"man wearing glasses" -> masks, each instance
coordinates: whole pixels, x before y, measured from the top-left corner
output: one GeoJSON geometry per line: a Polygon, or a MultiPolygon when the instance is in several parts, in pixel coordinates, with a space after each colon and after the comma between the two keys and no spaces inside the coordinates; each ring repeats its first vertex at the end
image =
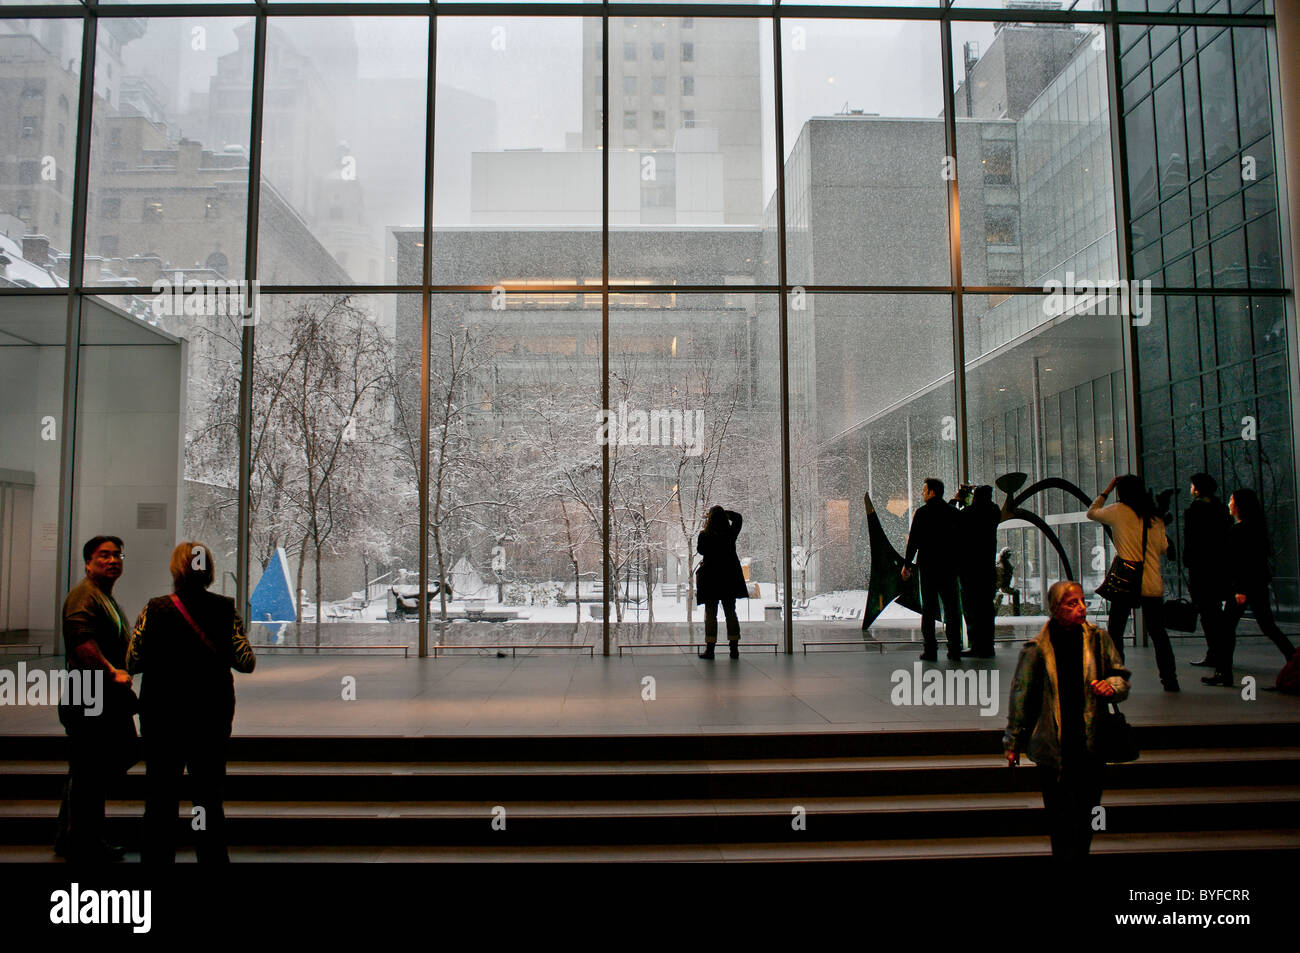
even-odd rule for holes
{"type": "Polygon", "coordinates": [[[126,671],[126,653],[130,629],[126,616],[111,594],[123,570],[122,540],[113,536],[95,536],[83,546],[86,575],[69,593],[64,602],[62,620],[67,669],[85,679],[102,679],[102,711],[61,701],[59,714],[68,736],[69,774],[59,815],[59,828],[54,851],[69,860],[94,862],[120,860],[125,852],[102,839],[107,789],[138,759],[138,742],[133,717],[136,708],[131,676],[126,671]]]}

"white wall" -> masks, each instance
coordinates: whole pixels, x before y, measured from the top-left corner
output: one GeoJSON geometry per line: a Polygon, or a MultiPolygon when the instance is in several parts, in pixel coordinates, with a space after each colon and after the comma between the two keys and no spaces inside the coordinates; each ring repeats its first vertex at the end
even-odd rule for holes
{"type": "Polygon", "coordinates": [[[122,537],[126,561],[114,595],[132,621],[149,598],[170,592],[169,557],[177,540],[184,425],[183,348],[182,344],[82,346],[80,364],[79,414],[76,445],[73,530],[74,567],[80,567],[80,547],[85,540],[99,533],[122,537]],[[137,505],[143,503],[164,503],[167,513],[162,529],[137,528],[137,505]]]}
{"type": "MultiPolygon", "coordinates": [[[[0,598],[11,597],[15,602],[9,608],[10,627],[37,630],[54,629],[59,475],[63,378],[63,347],[5,346],[0,348],[0,378],[4,383],[4,400],[0,404],[0,468],[35,474],[35,482],[29,494],[19,493],[16,501],[13,564],[9,572],[12,589],[0,588],[0,598]],[[53,440],[42,440],[43,418],[54,417],[53,440]]],[[[0,625],[5,615],[0,611],[0,625]]]]}

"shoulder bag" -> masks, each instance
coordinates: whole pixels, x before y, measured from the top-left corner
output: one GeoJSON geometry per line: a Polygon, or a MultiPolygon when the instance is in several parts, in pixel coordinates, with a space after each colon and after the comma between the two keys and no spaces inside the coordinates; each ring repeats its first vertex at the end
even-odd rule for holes
{"type": "Polygon", "coordinates": [[[1149,526],[1144,519],[1143,525],[1141,559],[1137,561],[1125,560],[1117,554],[1114,558],[1101,585],[1096,589],[1096,594],[1109,602],[1135,607],[1140,604],[1143,573],[1149,526]]]}
{"type": "MultiPolygon", "coordinates": [[[[1096,739],[1096,753],[1105,763],[1124,763],[1139,760],[1140,751],[1134,730],[1120,711],[1117,703],[1098,697],[1104,703],[1099,707],[1095,729],[1096,739]]],[[[1105,670],[1105,659],[1102,654],[1099,635],[1095,640],[1095,657],[1098,662],[1098,676],[1103,677],[1105,670]]]]}

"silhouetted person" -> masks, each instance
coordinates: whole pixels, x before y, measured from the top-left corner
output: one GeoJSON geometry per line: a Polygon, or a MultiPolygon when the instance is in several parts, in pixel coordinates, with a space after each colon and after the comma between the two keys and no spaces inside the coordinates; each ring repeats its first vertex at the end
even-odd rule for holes
{"type": "Polygon", "coordinates": [[[1216,646],[1222,646],[1223,602],[1229,597],[1227,572],[1228,536],[1232,521],[1227,507],[1216,498],[1217,482],[1207,473],[1198,473],[1191,476],[1190,487],[1192,502],[1185,512],[1182,551],[1182,564],[1187,569],[1189,597],[1199,613],[1207,645],[1206,657],[1192,665],[1218,668],[1214,656],[1216,646]]]}
{"type": "Polygon", "coordinates": [[[749,597],[748,589],[736,550],[736,540],[743,524],[742,515],[715,505],[708,512],[703,530],[698,534],[697,549],[702,561],[696,572],[697,601],[704,606],[706,650],[698,656],[703,659],[714,659],[718,631],[717,612],[721,602],[725,618],[731,658],[739,658],[738,647],[740,628],[735,609],[736,599],[749,597]]]}
{"type": "Polygon", "coordinates": [[[203,811],[203,826],[196,831],[196,852],[199,862],[228,862],[223,799],[227,746],[233,723],[235,696],[231,669],[251,673],[256,661],[232,599],[207,592],[215,575],[211,549],[197,542],[183,542],[176,547],[169,562],[175,593],[150,600],[139,616],[130,641],[127,663],[131,673],[145,673],[141,695],[141,722],[146,762],[146,790],[144,862],[173,862],[175,858],[179,788],[184,770],[189,767],[194,806],[203,811]]]}
{"type": "Polygon", "coordinates": [[[122,540],[114,536],[95,536],[82,546],[86,576],[70,590],[63,605],[62,626],[68,673],[76,672],[85,684],[99,673],[101,704],[96,714],[83,691],[80,706],[60,699],[59,718],[68,736],[69,773],[59,814],[55,851],[70,860],[88,862],[121,860],[125,850],[105,842],[102,835],[107,791],[138,759],[138,743],[133,716],[136,706],[131,677],[125,669],[128,631],[124,613],[111,593],[124,568],[122,540]]]}
{"type": "Polygon", "coordinates": [[[1156,661],[1162,685],[1167,692],[1178,692],[1180,688],[1176,676],[1175,659],[1163,618],[1163,598],[1164,588],[1161,569],[1161,556],[1169,549],[1164,523],[1155,513],[1155,505],[1141,478],[1133,474],[1114,478],[1086,512],[1088,519],[1110,526],[1116,551],[1123,560],[1143,563],[1139,603],[1135,606],[1118,600],[1111,601],[1107,628],[1122,660],[1124,656],[1124,631],[1133,608],[1141,608],[1148,633],[1154,645],[1156,661]],[[1112,489],[1117,491],[1118,503],[1104,505],[1112,489]],[[1144,528],[1146,541],[1143,549],[1144,528]]]}
{"type": "Polygon", "coordinates": [[[971,503],[959,512],[960,539],[959,572],[961,584],[961,600],[971,645],[968,655],[985,658],[994,656],[996,567],[987,557],[996,553],[997,529],[1001,519],[1001,510],[993,501],[993,487],[982,484],[974,489],[971,503]]]}
{"type": "Polygon", "coordinates": [[[1295,647],[1277,625],[1272,612],[1269,588],[1271,577],[1269,562],[1271,547],[1263,508],[1255,491],[1247,487],[1235,490],[1229,501],[1229,509],[1235,521],[1229,532],[1228,558],[1230,590],[1219,647],[1212,653],[1215,666],[1215,674],[1202,680],[1210,685],[1233,686],[1232,671],[1236,629],[1247,607],[1251,610],[1260,629],[1278,648],[1289,661],[1294,656],[1295,647]]]}
{"type": "Polygon", "coordinates": [[[1011,554],[1011,547],[1004,547],[998,554],[995,570],[997,589],[995,597],[995,614],[997,607],[1001,605],[1002,598],[1004,594],[1012,596],[1012,610],[1014,616],[1020,616],[1020,592],[1012,586],[1015,568],[1010,558],[1011,554]]]}
{"type": "Polygon", "coordinates": [[[1089,852],[1093,832],[1092,811],[1101,802],[1105,764],[1097,745],[1097,721],[1109,703],[1123,701],[1129,693],[1129,674],[1107,632],[1089,625],[1082,587],[1073,581],[1056,582],[1047,593],[1051,617],[1034,640],[1027,643],[1021,653],[1011,687],[1007,728],[1002,742],[1009,765],[1016,766],[1023,751],[1036,763],[1049,827],[1053,856],[1077,861],[1089,852]]]}
{"type": "Polygon", "coordinates": [[[959,660],[961,656],[961,620],[958,589],[958,566],[957,553],[960,541],[959,512],[944,501],[944,483],[936,478],[926,478],[922,490],[923,505],[914,514],[909,532],[903,567],[900,572],[904,579],[910,579],[914,566],[919,569],[922,609],[923,661],[937,661],[937,642],[935,634],[935,622],[942,602],[946,629],[947,655],[950,660],[959,660]]]}

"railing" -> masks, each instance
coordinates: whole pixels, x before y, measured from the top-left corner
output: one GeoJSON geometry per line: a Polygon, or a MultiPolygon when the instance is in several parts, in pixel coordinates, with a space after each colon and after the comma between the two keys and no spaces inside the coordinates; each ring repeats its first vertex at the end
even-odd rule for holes
{"type": "Polygon", "coordinates": [[[390,650],[401,650],[404,658],[409,658],[409,646],[404,644],[366,644],[344,645],[302,645],[294,644],[250,643],[252,648],[256,650],[270,649],[275,650],[326,651],[349,650],[369,650],[373,649],[390,650]]]}
{"type": "MultiPolygon", "coordinates": [[[[708,644],[691,642],[687,643],[665,642],[639,643],[619,644],[619,655],[622,656],[625,648],[629,651],[640,648],[678,648],[692,651],[697,648],[708,644]]],[[[779,643],[775,642],[762,642],[746,641],[741,643],[739,647],[769,647],[773,650],[773,654],[777,654],[779,643]]]]}
{"type": "Polygon", "coordinates": [[[488,649],[499,651],[507,649],[511,650],[511,658],[515,657],[518,649],[529,650],[537,648],[546,648],[550,649],[584,651],[590,656],[594,657],[594,645],[590,644],[558,643],[548,643],[540,642],[524,644],[494,644],[470,643],[459,645],[438,644],[433,646],[433,657],[437,658],[441,654],[453,649],[473,650],[488,649]]]}

